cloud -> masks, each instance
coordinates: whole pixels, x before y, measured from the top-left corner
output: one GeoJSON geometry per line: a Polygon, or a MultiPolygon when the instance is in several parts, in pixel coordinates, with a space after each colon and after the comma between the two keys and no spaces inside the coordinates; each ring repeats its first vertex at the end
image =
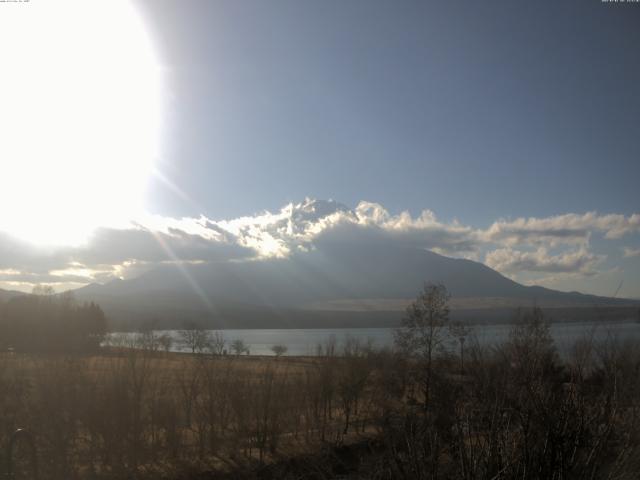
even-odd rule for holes
{"type": "Polygon", "coordinates": [[[640,256],[640,248],[635,249],[627,247],[623,247],[624,256],[625,258],[634,257],[640,256]]]}
{"type": "MultiPolygon", "coordinates": [[[[640,214],[629,215],[588,213],[582,214],[571,213],[543,218],[522,218],[495,221],[486,229],[441,220],[429,209],[414,217],[407,211],[393,214],[378,203],[362,201],[353,209],[332,200],[306,199],[299,203],[291,203],[274,213],[265,211],[255,215],[228,220],[214,220],[202,215],[198,217],[171,218],[147,214],[125,228],[98,228],[84,245],[49,249],[31,245],[0,231],[0,282],[79,284],[107,281],[114,278],[130,278],[161,265],[187,263],[193,264],[283,258],[322,250],[328,254],[369,248],[377,254],[384,249],[426,249],[445,255],[478,260],[484,258],[487,265],[506,274],[525,272],[590,276],[595,273],[603,257],[589,251],[589,239],[596,233],[607,239],[617,239],[625,235],[640,231],[640,214]]],[[[640,250],[625,248],[625,257],[638,255],[640,250]]]]}
{"type": "Polygon", "coordinates": [[[227,261],[255,257],[255,252],[223,237],[211,235],[206,238],[174,227],[171,219],[164,231],[152,231],[137,224],[127,229],[102,228],[95,231],[84,246],[45,248],[34,246],[0,231],[0,281],[11,285],[44,283],[65,285],[90,283],[96,281],[107,281],[114,278],[127,277],[141,273],[163,263],[189,263],[227,261]]]}
{"type": "Polygon", "coordinates": [[[588,243],[590,236],[593,232],[602,232],[607,239],[617,239],[627,234],[640,231],[640,213],[627,216],[616,214],[601,215],[595,212],[589,212],[584,214],[570,214],[560,215],[543,218],[520,218],[511,221],[501,220],[493,223],[488,229],[483,232],[483,236],[487,242],[500,243],[511,246],[520,244],[533,245],[540,245],[545,244],[555,246],[563,244],[584,245],[588,243]]]}
{"type": "Polygon", "coordinates": [[[37,247],[21,240],[5,232],[0,232],[0,270],[5,270],[10,269],[18,271],[27,270],[31,272],[36,272],[45,273],[52,269],[61,267],[72,261],[72,257],[68,253],[67,249],[49,249],[42,247],[37,247]]]}
{"type": "Polygon", "coordinates": [[[197,234],[188,233],[183,230],[171,227],[165,232],[151,230],[141,227],[123,230],[109,229],[100,229],[95,232],[86,246],[75,249],[71,254],[75,260],[85,265],[120,264],[127,261],[154,262],[159,262],[167,260],[198,261],[208,262],[250,257],[254,252],[237,244],[213,238],[206,238],[197,234]]]}
{"type": "Polygon", "coordinates": [[[212,231],[225,232],[235,238],[240,245],[255,250],[260,257],[276,257],[283,258],[298,250],[304,250],[308,248],[317,234],[332,225],[357,220],[355,214],[347,207],[335,201],[322,201],[307,199],[299,204],[290,203],[276,213],[264,212],[255,216],[243,217],[228,221],[208,221],[207,225],[212,231]]]}
{"type": "Polygon", "coordinates": [[[556,255],[550,255],[546,248],[541,247],[534,251],[520,251],[509,248],[496,249],[488,253],[485,258],[486,265],[494,269],[504,273],[535,272],[592,275],[596,273],[595,266],[604,260],[604,256],[592,254],[583,248],[573,251],[556,255]]]}
{"type": "Polygon", "coordinates": [[[362,201],[352,210],[336,202],[307,199],[299,204],[289,204],[276,213],[265,212],[257,216],[219,222],[207,221],[208,227],[213,231],[234,236],[240,244],[258,251],[260,255],[284,257],[298,250],[307,250],[332,235],[340,238],[340,232],[344,231],[344,241],[377,241],[381,238],[392,239],[398,245],[430,249],[442,253],[475,258],[481,248],[496,246],[510,247],[523,246],[587,246],[592,233],[600,233],[607,239],[616,239],[628,234],[640,231],[640,214],[629,215],[588,213],[559,215],[543,218],[518,218],[514,220],[498,220],[485,230],[454,222],[441,222],[431,210],[425,210],[415,219],[407,211],[393,216],[379,203],[362,201]]]}
{"type": "Polygon", "coordinates": [[[219,231],[226,231],[235,237],[241,245],[255,249],[262,257],[285,257],[295,252],[308,251],[331,242],[354,242],[362,245],[373,242],[392,241],[395,245],[416,248],[437,249],[443,252],[471,252],[477,250],[479,239],[475,230],[471,227],[461,225],[457,222],[445,223],[438,221],[434,213],[426,209],[418,218],[412,218],[408,212],[392,215],[378,203],[362,202],[353,210],[335,201],[322,201],[307,199],[299,204],[289,204],[275,214],[267,212],[254,217],[245,217],[230,221],[216,222],[208,221],[209,228],[219,231]]]}

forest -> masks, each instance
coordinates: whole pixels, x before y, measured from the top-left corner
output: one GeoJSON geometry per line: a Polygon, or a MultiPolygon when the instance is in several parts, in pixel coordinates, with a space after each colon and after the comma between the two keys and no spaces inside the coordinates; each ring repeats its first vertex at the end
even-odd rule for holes
{"type": "Polygon", "coordinates": [[[33,294],[14,297],[4,304],[0,303],[0,348],[7,351],[24,352],[83,352],[96,351],[104,340],[107,332],[107,320],[101,308],[94,302],[78,304],[71,292],[55,296],[52,290],[42,287],[37,287],[33,294]]]}

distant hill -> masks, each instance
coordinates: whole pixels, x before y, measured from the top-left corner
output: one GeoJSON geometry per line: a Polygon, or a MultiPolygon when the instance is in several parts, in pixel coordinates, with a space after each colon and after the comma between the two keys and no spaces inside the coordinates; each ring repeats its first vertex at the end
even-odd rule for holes
{"type": "Polygon", "coordinates": [[[297,253],[288,258],[184,266],[180,268],[165,266],[128,280],[117,280],[104,285],[93,284],[74,291],[79,299],[98,302],[118,328],[133,328],[143,323],[153,322],[165,328],[179,328],[187,322],[195,321],[217,328],[238,328],[374,326],[393,325],[400,319],[402,309],[417,295],[424,281],[443,283],[451,293],[454,316],[471,321],[507,321],[516,307],[537,305],[552,311],[557,319],[573,320],[601,314],[607,308],[607,318],[632,316],[640,302],[589,295],[573,292],[568,293],[535,286],[524,286],[507,278],[483,264],[469,260],[450,258],[419,248],[392,248],[387,245],[380,246],[325,248],[305,253],[297,253]]]}
{"type": "Polygon", "coordinates": [[[24,293],[22,292],[17,291],[0,289],[0,302],[5,302],[9,300],[14,297],[24,295],[24,293]]]}

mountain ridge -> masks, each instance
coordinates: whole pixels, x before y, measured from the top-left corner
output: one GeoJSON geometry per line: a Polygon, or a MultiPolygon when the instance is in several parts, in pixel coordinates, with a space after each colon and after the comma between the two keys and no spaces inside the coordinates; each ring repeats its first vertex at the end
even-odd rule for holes
{"type": "Polygon", "coordinates": [[[295,315],[328,318],[332,315],[345,316],[348,312],[363,318],[367,314],[390,319],[402,310],[400,303],[409,302],[415,297],[424,282],[443,283],[452,295],[453,311],[481,312],[486,318],[495,310],[504,321],[506,313],[519,306],[527,307],[534,305],[552,309],[572,308],[591,309],[597,305],[608,307],[627,307],[640,305],[637,301],[558,291],[538,286],[525,286],[507,278],[483,264],[471,260],[451,258],[421,249],[403,249],[399,252],[387,251],[387,256],[375,262],[368,261],[371,250],[360,254],[356,251],[330,254],[326,251],[295,254],[288,258],[181,266],[167,266],[152,270],[130,280],[116,280],[104,285],[94,284],[76,290],[75,294],[81,300],[98,302],[112,317],[134,319],[134,312],[143,319],[179,324],[187,319],[207,322],[212,319],[223,320],[242,314],[264,316],[264,324],[257,320],[250,323],[267,328],[271,327],[279,312],[295,326],[295,315]],[[367,308],[366,303],[372,300],[381,302],[394,300],[399,303],[392,308],[367,308]]]}

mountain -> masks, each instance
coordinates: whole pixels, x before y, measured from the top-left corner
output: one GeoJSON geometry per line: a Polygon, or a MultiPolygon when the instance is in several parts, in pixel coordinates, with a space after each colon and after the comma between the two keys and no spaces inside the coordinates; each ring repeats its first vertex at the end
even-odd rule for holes
{"type": "Polygon", "coordinates": [[[3,303],[17,296],[20,296],[25,294],[22,292],[17,291],[0,289],[0,303],[3,303]]]}
{"type": "Polygon", "coordinates": [[[288,205],[275,214],[269,212],[228,222],[206,222],[203,228],[256,253],[255,257],[184,263],[165,263],[135,278],[116,280],[104,285],[93,284],[75,291],[78,299],[98,302],[119,329],[151,322],[169,328],[181,327],[186,322],[199,322],[215,327],[237,328],[358,326],[389,325],[397,323],[404,308],[420,291],[424,282],[443,283],[451,293],[453,316],[470,321],[507,321],[513,314],[514,307],[537,305],[549,310],[559,320],[583,319],[590,315],[600,315],[606,307],[608,318],[628,314],[639,302],[561,292],[535,286],[523,286],[479,262],[443,256],[428,249],[427,245],[446,245],[449,250],[470,251],[475,238],[461,226],[440,224],[428,211],[414,221],[408,214],[392,216],[378,204],[362,202],[353,210],[334,200],[307,199],[302,202],[288,205]]]}
{"type": "Polygon", "coordinates": [[[466,319],[506,321],[515,307],[537,305],[553,310],[557,317],[567,319],[577,311],[594,310],[594,306],[637,308],[638,302],[557,291],[535,286],[524,286],[507,278],[483,264],[469,260],[449,258],[420,248],[396,248],[386,244],[348,247],[342,244],[340,249],[325,245],[310,252],[295,253],[286,258],[160,267],[130,280],[116,280],[104,285],[93,284],[75,291],[78,299],[98,302],[120,329],[153,321],[166,328],[179,328],[186,322],[199,322],[217,327],[236,328],[370,326],[391,325],[401,317],[400,311],[416,296],[424,282],[443,283],[451,293],[454,314],[466,319]]]}

